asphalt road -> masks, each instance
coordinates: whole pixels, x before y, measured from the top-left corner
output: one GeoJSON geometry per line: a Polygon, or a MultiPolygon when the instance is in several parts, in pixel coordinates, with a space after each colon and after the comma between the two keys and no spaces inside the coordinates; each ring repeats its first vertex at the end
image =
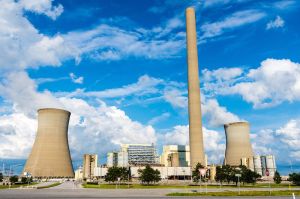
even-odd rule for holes
{"type": "MultiPolygon", "coordinates": [[[[188,189],[84,189],[79,186],[75,186],[73,182],[66,182],[58,186],[46,189],[8,189],[0,190],[0,199],[9,199],[45,198],[105,198],[150,198],[172,198],[164,196],[168,193],[175,192],[182,192],[191,191],[188,189]]],[[[211,198],[209,199],[216,198],[224,198],[222,197],[200,197],[203,198],[211,198]]],[[[188,199],[196,198],[200,198],[198,197],[179,197],[182,198],[190,198],[188,199]]],[[[291,197],[271,197],[274,198],[293,198],[291,197]]],[[[253,197],[239,197],[244,199],[249,198],[255,198],[253,197]]],[[[257,198],[267,198],[265,197],[254,197],[257,198]]],[[[230,197],[223,197],[228,199],[230,197]]],[[[238,197],[232,197],[235,198],[240,198],[238,197]]]]}

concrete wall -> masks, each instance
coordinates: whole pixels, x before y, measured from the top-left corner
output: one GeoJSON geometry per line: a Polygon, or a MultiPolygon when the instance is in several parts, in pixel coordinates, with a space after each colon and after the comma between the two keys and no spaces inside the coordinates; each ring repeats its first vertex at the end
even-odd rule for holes
{"type": "Polygon", "coordinates": [[[74,173],[69,149],[68,140],[68,125],[70,116],[70,112],[64,110],[48,108],[38,110],[38,127],[35,141],[31,152],[24,168],[24,172],[28,172],[34,177],[48,178],[67,177],[74,177],[74,173]]]}

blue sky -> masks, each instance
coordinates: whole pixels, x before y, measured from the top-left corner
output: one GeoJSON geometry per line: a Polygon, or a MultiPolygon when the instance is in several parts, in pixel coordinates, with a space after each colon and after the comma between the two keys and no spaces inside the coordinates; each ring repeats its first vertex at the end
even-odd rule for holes
{"type": "Polygon", "coordinates": [[[94,1],[48,0],[40,1],[20,0],[16,1],[2,0],[0,11],[0,158],[27,158],[34,140],[36,128],[36,109],[46,107],[63,108],[72,111],[69,134],[72,157],[77,160],[84,153],[98,153],[102,160],[108,151],[117,150],[120,143],[140,142],[145,143],[156,143],[160,151],[163,144],[188,144],[187,85],[187,75],[185,33],[185,9],[192,5],[196,10],[202,105],[206,151],[209,156],[209,163],[221,163],[224,155],[225,144],[223,123],[245,120],[250,122],[253,147],[256,154],[275,154],[279,163],[288,165],[290,160],[295,164],[300,163],[300,120],[299,116],[300,84],[299,25],[300,3],[295,0],[256,1],[252,0],[204,0],[192,1],[174,0],[146,1],[130,0],[94,1]]]}

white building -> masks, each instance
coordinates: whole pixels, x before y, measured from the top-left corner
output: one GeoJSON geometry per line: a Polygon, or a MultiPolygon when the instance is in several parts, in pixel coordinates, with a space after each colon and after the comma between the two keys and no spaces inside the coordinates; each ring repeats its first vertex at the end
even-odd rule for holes
{"type": "MultiPolygon", "coordinates": [[[[155,167],[154,165],[153,169],[156,169],[160,171],[161,178],[164,179],[171,178],[175,176],[176,178],[180,177],[183,179],[185,176],[187,180],[187,177],[191,175],[191,171],[190,167],[155,167]]],[[[104,178],[107,173],[108,169],[109,168],[106,168],[98,167],[94,169],[95,177],[99,177],[104,178]]],[[[130,167],[131,175],[131,177],[136,178],[140,177],[139,176],[138,170],[140,169],[144,169],[146,167],[141,167],[133,166],[135,167],[130,167]]]]}
{"type": "Polygon", "coordinates": [[[161,156],[160,157],[160,163],[166,167],[186,167],[190,166],[190,147],[187,145],[166,145],[164,146],[163,147],[163,151],[161,156]]]}
{"type": "Polygon", "coordinates": [[[154,165],[159,163],[157,153],[154,144],[123,144],[122,143],[120,152],[118,152],[118,156],[117,160],[118,164],[116,164],[120,167],[124,167],[138,165],[143,165],[150,164],[154,165]]]}
{"type": "Polygon", "coordinates": [[[275,156],[273,155],[265,155],[261,156],[257,155],[253,157],[254,165],[254,170],[259,174],[263,176],[267,176],[267,171],[269,174],[269,176],[274,176],[275,172],[277,169],[275,160],[275,156]]]}
{"type": "Polygon", "coordinates": [[[107,167],[119,166],[118,165],[118,153],[116,152],[110,152],[108,153],[107,154],[107,167]]]}

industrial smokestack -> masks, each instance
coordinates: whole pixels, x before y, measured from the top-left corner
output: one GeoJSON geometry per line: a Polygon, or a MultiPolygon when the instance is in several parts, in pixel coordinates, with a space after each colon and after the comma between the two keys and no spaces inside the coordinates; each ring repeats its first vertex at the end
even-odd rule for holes
{"type": "Polygon", "coordinates": [[[188,99],[189,121],[189,138],[190,146],[191,166],[192,168],[196,166],[197,163],[202,163],[200,164],[205,165],[205,159],[203,141],[202,125],[201,108],[200,92],[199,81],[198,62],[197,43],[196,25],[195,18],[195,13],[194,9],[190,7],[186,9],[186,20],[187,42],[187,51],[188,73],[188,99]]]}
{"type": "Polygon", "coordinates": [[[250,162],[249,163],[250,166],[252,164],[251,161],[253,161],[253,154],[252,147],[250,141],[250,132],[249,123],[245,122],[237,122],[233,123],[225,124],[224,126],[226,137],[226,143],[225,160],[225,164],[233,166],[237,166],[241,165],[243,159],[247,158],[250,162]]]}
{"type": "Polygon", "coordinates": [[[24,171],[30,173],[34,177],[49,178],[53,178],[74,177],[74,173],[69,149],[68,140],[68,126],[70,115],[71,113],[67,111],[58,109],[47,108],[38,110],[38,126],[36,138],[30,155],[27,161],[25,166],[24,171]]]}

